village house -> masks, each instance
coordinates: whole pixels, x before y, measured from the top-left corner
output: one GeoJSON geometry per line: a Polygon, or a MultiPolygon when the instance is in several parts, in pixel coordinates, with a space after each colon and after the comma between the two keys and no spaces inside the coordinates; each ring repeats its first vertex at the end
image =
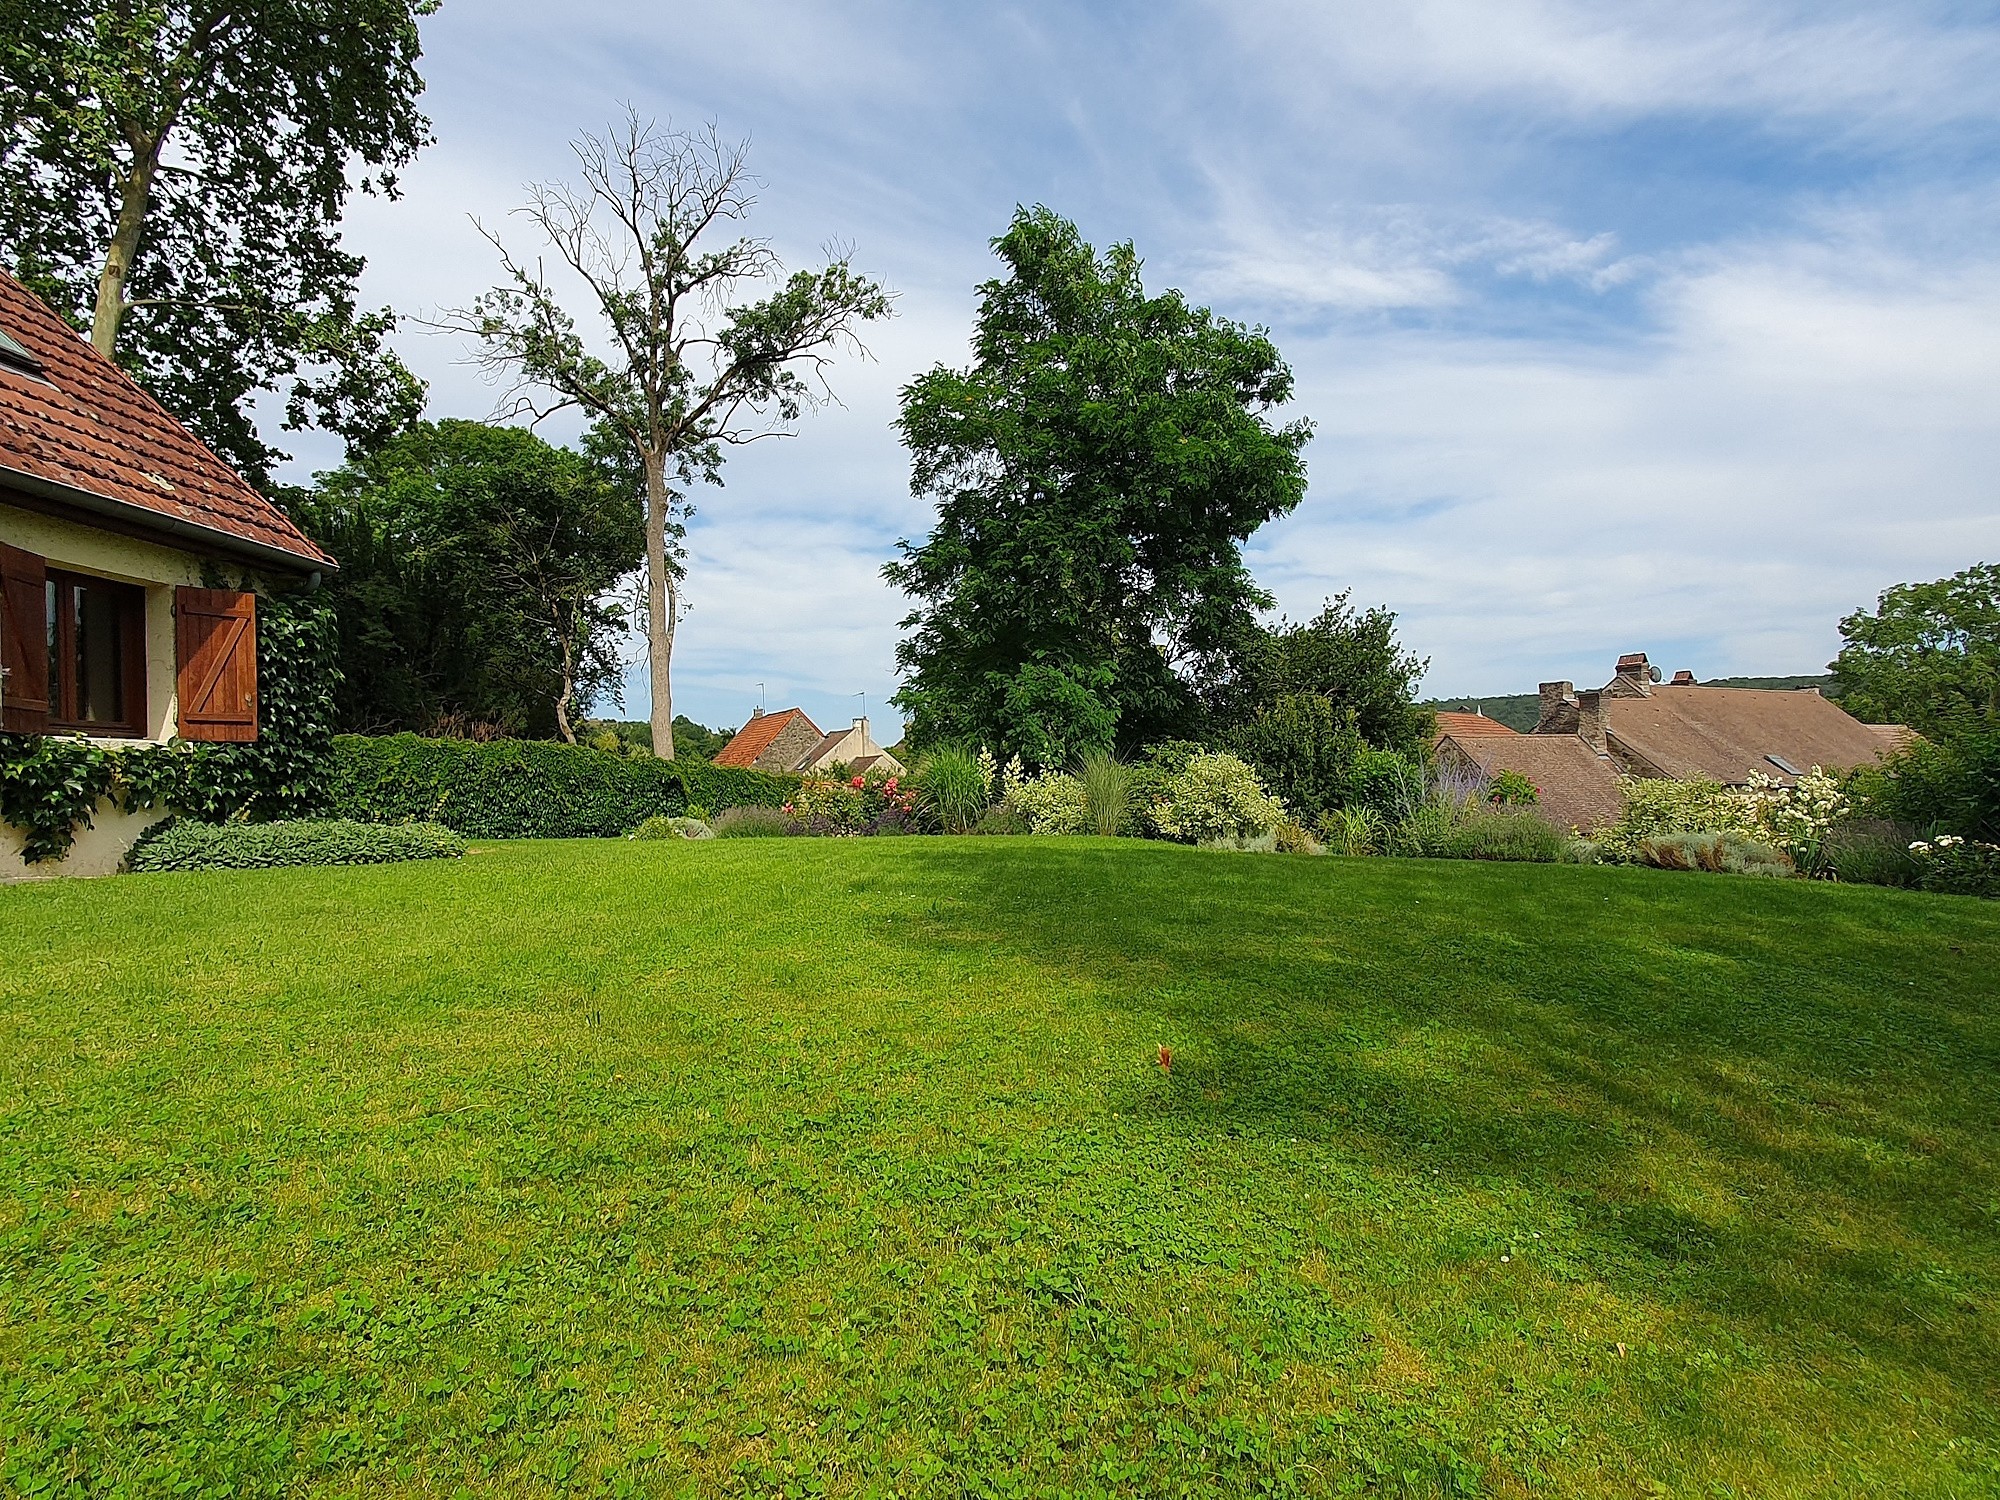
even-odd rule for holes
{"type": "MultiPolygon", "coordinates": [[[[77,734],[105,742],[253,742],[259,737],[257,588],[310,588],[335,561],[13,277],[0,272],[0,671],[0,729],[11,734],[77,734]]],[[[157,812],[126,813],[102,803],[65,860],[25,866],[19,831],[0,824],[0,876],[110,873],[157,812]]]]}
{"type": "Polygon", "coordinates": [[[875,768],[899,776],[906,768],[892,755],[873,741],[867,717],[856,717],[849,728],[823,734],[801,708],[791,708],[767,714],[760,708],[712,761],[719,766],[801,773],[843,766],[857,776],[875,768]]]}
{"type": "Polygon", "coordinates": [[[1620,656],[1612,679],[1601,689],[1577,691],[1569,681],[1541,683],[1539,719],[1530,734],[1520,735],[1475,714],[1440,714],[1437,750],[1441,762],[1489,777],[1504,770],[1522,773],[1540,789],[1539,810],[1554,823],[1588,832],[1614,822],[1622,808],[1621,777],[1710,780],[1728,786],[1748,785],[1754,775],[1788,785],[1813,767],[1843,772],[1877,760],[1910,742],[1907,727],[1863,724],[1812,688],[1789,691],[1703,686],[1686,670],[1663,682],[1643,652],[1620,656]]]}

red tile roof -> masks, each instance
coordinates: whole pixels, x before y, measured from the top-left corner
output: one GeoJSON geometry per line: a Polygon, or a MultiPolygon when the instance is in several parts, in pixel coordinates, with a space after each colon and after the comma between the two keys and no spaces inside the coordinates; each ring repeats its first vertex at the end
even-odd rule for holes
{"type": "Polygon", "coordinates": [[[750,769],[794,719],[804,720],[817,736],[820,732],[799,707],[755,716],[744,725],[724,748],[713,757],[713,765],[750,769]]]}
{"type": "Polygon", "coordinates": [[[1512,736],[1518,733],[1509,726],[1479,713],[1452,711],[1439,711],[1436,715],[1436,738],[1441,739],[1447,735],[1458,737],[1483,735],[1512,736]]]}
{"type": "Polygon", "coordinates": [[[161,529],[191,540],[187,527],[220,534],[218,543],[245,542],[286,555],[309,567],[331,566],[334,561],[113,363],[105,359],[13,277],[0,270],[0,329],[28,350],[41,367],[40,378],[0,362],[0,489],[11,483],[33,493],[38,483],[112,502],[125,518],[145,524],[159,517],[161,529]]]}

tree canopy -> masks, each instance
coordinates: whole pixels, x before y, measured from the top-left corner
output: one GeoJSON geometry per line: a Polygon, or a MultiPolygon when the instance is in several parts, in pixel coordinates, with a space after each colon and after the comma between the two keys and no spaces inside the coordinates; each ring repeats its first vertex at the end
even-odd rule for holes
{"type": "Polygon", "coordinates": [[[1841,621],[1844,646],[1830,667],[1840,686],[1843,706],[1865,720],[1905,723],[1932,740],[1976,730],[2000,728],[2000,565],[1980,563],[1939,581],[1896,585],[1880,594],[1875,611],[1857,610],[1841,621]]]}
{"type": "Polygon", "coordinates": [[[317,491],[292,498],[300,524],[342,561],[329,583],[339,620],[343,680],[336,695],[340,727],[351,731],[444,730],[570,737],[575,705],[620,682],[618,649],[626,613],[609,593],[639,566],[643,545],[639,493],[585,455],[551,445],[524,429],[450,420],[420,425],[319,480],[317,491]]]}
{"type": "Polygon", "coordinates": [[[540,261],[516,256],[491,232],[505,280],[470,306],[447,313],[442,326],[477,338],[485,367],[517,381],[508,415],[579,407],[592,419],[593,444],[621,447],[644,482],[646,576],[645,607],[654,751],[664,759],[675,756],[671,671],[683,569],[677,546],[688,482],[717,482],[727,449],[787,431],[824,393],[824,373],[839,347],[859,348],[856,329],[891,312],[890,296],[839,256],[820,270],[787,273],[767,242],[729,233],[755,207],[745,145],[728,145],[716,134],[665,130],[630,114],[603,137],[585,135],[574,143],[582,184],[541,184],[521,212],[583,288],[608,338],[608,355],[594,354],[540,261]],[[738,302],[759,288],[768,295],[738,302]]]}
{"type": "Polygon", "coordinates": [[[912,491],[936,500],[936,523],[922,543],[905,542],[884,575],[916,601],[897,652],[912,745],[980,741],[1048,765],[1094,747],[1133,746],[1183,732],[1200,714],[1195,683],[1269,600],[1242,564],[1240,545],[1265,521],[1293,510],[1304,494],[1307,421],[1275,425],[1270,414],[1291,398],[1293,377],[1267,334],[1190,305],[1177,290],[1148,296],[1130,242],[1099,254],[1070,222],[1042,207],[1018,210],[1008,232],[991,242],[1007,273],[982,285],[971,366],[934,368],[904,388],[898,427],[912,455],[912,491]]]}
{"type": "Polygon", "coordinates": [[[1294,695],[1310,695],[1328,700],[1336,714],[1353,716],[1354,725],[1368,745],[1382,749],[1411,749],[1426,746],[1435,720],[1434,711],[1416,705],[1415,693],[1429,662],[1403,649],[1395,635],[1396,614],[1384,606],[1356,610],[1347,591],[1326,600],[1321,612],[1306,622],[1281,619],[1275,626],[1243,632],[1226,670],[1216,675],[1211,703],[1215,719],[1223,727],[1239,723],[1294,695]]]}
{"type": "Polygon", "coordinates": [[[418,107],[419,20],[436,0],[174,0],[139,6],[124,0],[9,0],[0,22],[0,249],[21,277],[255,483],[280,456],[257,436],[251,405],[258,392],[282,391],[288,428],[316,424],[366,445],[405,425],[422,409],[422,386],[384,345],[392,315],[358,310],[356,286],[364,261],[342,248],[338,226],[351,190],[394,195],[399,171],[430,138],[418,107]]]}

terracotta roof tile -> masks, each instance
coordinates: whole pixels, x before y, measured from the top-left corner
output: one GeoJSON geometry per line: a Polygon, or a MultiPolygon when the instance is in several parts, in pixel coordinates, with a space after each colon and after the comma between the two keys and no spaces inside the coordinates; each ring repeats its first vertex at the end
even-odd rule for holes
{"type": "Polygon", "coordinates": [[[755,716],[744,725],[724,748],[713,757],[713,765],[750,769],[794,719],[803,719],[815,732],[819,732],[799,707],[755,716]]]}
{"type": "Polygon", "coordinates": [[[1437,724],[1436,737],[1440,739],[1447,735],[1461,738],[1471,735],[1513,736],[1518,733],[1509,726],[1478,713],[1451,711],[1439,711],[1436,715],[1437,724]]]}
{"type": "Polygon", "coordinates": [[[42,365],[41,378],[0,363],[0,468],[279,550],[311,565],[328,566],[334,560],[308,539],[267,499],[258,493],[122,371],[101,356],[49,308],[11,276],[0,271],[0,326],[42,365]]]}

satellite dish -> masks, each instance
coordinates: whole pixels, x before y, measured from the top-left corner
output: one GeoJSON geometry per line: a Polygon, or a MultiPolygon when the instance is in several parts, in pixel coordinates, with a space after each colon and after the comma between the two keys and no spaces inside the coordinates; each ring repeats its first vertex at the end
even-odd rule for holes
{"type": "Polygon", "coordinates": [[[1663,671],[1659,666],[1655,665],[1649,667],[1649,674],[1650,680],[1654,683],[1660,683],[1663,679],[1663,671]]]}

